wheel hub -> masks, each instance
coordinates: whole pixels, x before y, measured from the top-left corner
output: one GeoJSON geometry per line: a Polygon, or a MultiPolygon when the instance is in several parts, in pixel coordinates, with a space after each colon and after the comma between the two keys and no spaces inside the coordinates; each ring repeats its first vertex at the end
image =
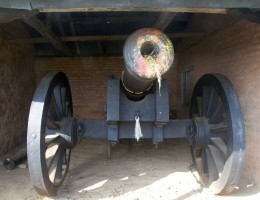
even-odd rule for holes
{"type": "Polygon", "coordinates": [[[59,129],[49,129],[47,130],[47,134],[58,135],[62,138],[61,143],[64,147],[69,148],[74,148],[76,145],[78,140],[78,136],[79,128],[76,118],[70,117],[65,117],[67,118],[63,118],[61,122],[54,122],[58,125],[59,129]]]}
{"type": "Polygon", "coordinates": [[[188,134],[188,140],[190,145],[195,149],[201,149],[206,148],[209,142],[209,135],[210,133],[209,128],[208,119],[203,117],[195,117],[197,118],[193,118],[193,128],[192,126],[188,134]]]}
{"type": "Polygon", "coordinates": [[[77,136],[77,123],[76,119],[72,117],[69,117],[64,120],[62,120],[61,125],[62,123],[61,130],[61,136],[64,140],[64,145],[68,148],[74,148],[76,144],[78,139],[77,136]]]}

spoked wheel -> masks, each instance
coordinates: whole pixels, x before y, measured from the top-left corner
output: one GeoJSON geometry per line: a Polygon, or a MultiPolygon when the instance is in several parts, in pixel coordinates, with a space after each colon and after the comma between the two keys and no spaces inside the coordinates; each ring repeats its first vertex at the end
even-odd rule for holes
{"type": "Polygon", "coordinates": [[[188,136],[189,141],[191,148],[192,155],[195,166],[205,184],[212,190],[214,194],[228,194],[234,189],[239,179],[244,158],[245,139],[243,117],[239,101],[235,90],[229,80],[224,76],[217,74],[206,74],[200,78],[195,87],[192,96],[190,111],[190,118],[193,118],[194,125],[188,136]]]}
{"type": "Polygon", "coordinates": [[[72,118],[72,98],[69,84],[65,74],[58,72],[51,72],[44,77],[39,84],[34,95],[31,105],[28,124],[27,137],[28,166],[32,183],[39,194],[47,196],[55,196],[67,173],[69,166],[71,148],[75,146],[76,142],[75,119],[72,118]]]}

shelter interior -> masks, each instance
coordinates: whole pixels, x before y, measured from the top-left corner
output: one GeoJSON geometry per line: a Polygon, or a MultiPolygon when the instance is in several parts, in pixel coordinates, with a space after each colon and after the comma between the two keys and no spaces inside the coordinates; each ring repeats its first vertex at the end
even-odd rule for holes
{"type": "Polygon", "coordinates": [[[124,43],[128,36],[135,31],[142,28],[153,28],[161,30],[171,39],[174,47],[175,57],[173,67],[165,77],[169,80],[170,108],[170,116],[175,119],[183,119],[188,117],[191,93],[195,84],[201,75],[208,73],[222,73],[229,78],[237,90],[245,120],[247,148],[244,175],[260,185],[260,157],[255,151],[260,144],[259,134],[260,128],[258,121],[260,107],[259,103],[260,67],[260,6],[258,1],[253,1],[247,5],[233,1],[221,5],[215,1],[210,5],[201,5],[190,7],[158,6],[152,3],[146,7],[138,4],[120,4],[110,7],[105,2],[102,8],[94,3],[92,7],[88,7],[81,1],[76,1],[74,8],[70,2],[66,7],[47,1],[44,5],[31,3],[30,10],[21,3],[11,4],[16,1],[9,4],[0,2],[0,155],[3,155],[26,141],[26,129],[31,100],[38,82],[48,71],[59,70],[65,72],[71,84],[74,110],[75,116],[97,119],[104,119],[103,106],[106,100],[105,77],[112,75],[120,76],[124,63],[122,58],[124,43]]]}

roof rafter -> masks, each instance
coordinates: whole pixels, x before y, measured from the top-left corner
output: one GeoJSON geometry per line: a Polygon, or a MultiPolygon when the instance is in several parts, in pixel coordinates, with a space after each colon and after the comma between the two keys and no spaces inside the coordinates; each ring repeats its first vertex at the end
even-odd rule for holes
{"type": "Polygon", "coordinates": [[[28,18],[24,17],[23,20],[29,25],[33,28],[35,29],[49,42],[58,50],[66,55],[73,55],[73,54],[67,46],[57,37],[36,17],[35,16],[28,18]]]}
{"type": "MultiPolygon", "coordinates": [[[[98,35],[94,36],[70,36],[60,37],[58,38],[59,40],[64,42],[71,41],[104,41],[115,40],[113,41],[120,40],[125,40],[130,36],[128,35],[98,35]]],[[[10,40],[6,40],[7,43],[46,43],[51,42],[47,39],[45,38],[29,38],[27,39],[20,39],[10,40]]],[[[200,37],[205,35],[205,33],[203,32],[191,32],[187,33],[169,33],[166,35],[170,38],[176,38],[195,37],[200,37]]]]}
{"type": "Polygon", "coordinates": [[[159,17],[155,23],[154,26],[155,29],[160,29],[158,30],[164,31],[168,26],[177,14],[177,13],[168,12],[164,12],[162,13],[161,13],[159,17]]]}

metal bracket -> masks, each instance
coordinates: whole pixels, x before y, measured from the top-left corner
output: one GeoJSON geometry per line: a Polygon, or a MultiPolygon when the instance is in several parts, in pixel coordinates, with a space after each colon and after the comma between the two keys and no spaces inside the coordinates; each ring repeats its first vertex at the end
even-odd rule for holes
{"type": "Polygon", "coordinates": [[[163,142],[164,134],[164,128],[163,124],[155,124],[155,126],[153,128],[153,143],[163,142]]]}
{"type": "Polygon", "coordinates": [[[108,124],[108,140],[112,142],[117,142],[118,140],[118,127],[117,123],[113,124],[108,124]]]}
{"type": "Polygon", "coordinates": [[[76,121],[76,126],[77,138],[77,142],[78,142],[80,143],[84,133],[84,119],[80,118],[77,118],[76,121]]]}

